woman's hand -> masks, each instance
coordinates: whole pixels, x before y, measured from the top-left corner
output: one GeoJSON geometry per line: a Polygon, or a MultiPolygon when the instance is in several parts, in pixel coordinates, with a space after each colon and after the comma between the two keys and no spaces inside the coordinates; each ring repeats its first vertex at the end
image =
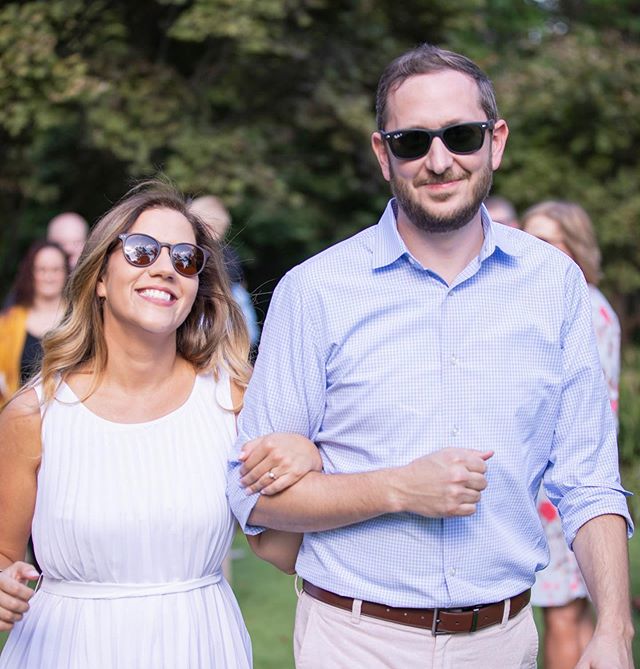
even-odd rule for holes
{"type": "Polygon", "coordinates": [[[33,590],[26,585],[28,581],[38,579],[39,575],[33,566],[23,562],[15,562],[0,573],[0,631],[6,631],[11,630],[15,622],[21,620],[23,615],[29,608],[28,602],[34,594],[33,590]]]}
{"type": "Polygon", "coordinates": [[[246,442],[239,457],[243,464],[240,470],[242,477],[239,482],[246,488],[248,494],[259,492],[266,495],[273,495],[293,485],[310,471],[322,471],[322,461],[316,445],[308,439],[297,434],[283,433],[274,433],[246,442]]]}

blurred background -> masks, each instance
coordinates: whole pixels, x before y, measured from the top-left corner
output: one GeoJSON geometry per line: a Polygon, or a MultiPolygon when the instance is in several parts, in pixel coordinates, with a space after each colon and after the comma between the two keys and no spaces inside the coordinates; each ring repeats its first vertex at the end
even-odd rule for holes
{"type": "Polygon", "coordinates": [[[240,255],[261,321],[276,282],[289,268],[319,250],[376,222],[389,194],[369,147],[369,134],[375,129],[373,100],[379,74],[392,57],[425,40],[464,53],[478,62],[494,79],[501,113],[512,128],[504,162],[495,179],[493,193],[511,199],[519,212],[545,198],[579,201],[593,218],[603,253],[603,290],[620,317],[624,337],[620,408],[620,454],[626,488],[640,490],[640,166],[640,2],[632,0],[293,0],[50,0],[0,3],[0,299],[8,292],[18,263],[31,241],[44,235],[48,219],[63,211],[79,211],[91,224],[138,179],[162,173],[190,195],[215,194],[230,208],[233,221],[228,241],[240,255]]]}
{"type": "Polygon", "coordinates": [[[378,77],[390,58],[426,40],[464,53],[480,63],[494,80],[501,112],[512,129],[503,166],[496,175],[493,193],[509,198],[520,212],[543,198],[579,201],[593,218],[603,253],[603,290],[622,320],[624,358],[621,405],[621,458],[630,470],[640,455],[640,305],[640,201],[638,148],[640,144],[640,1],[634,0],[332,0],[48,0],[0,3],[0,299],[8,290],[18,262],[31,241],[44,234],[48,219],[62,211],[77,211],[92,223],[138,179],[162,172],[188,194],[217,194],[231,211],[233,223],[228,238],[243,261],[247,282],[262,320],[274,285],[287,269],[315,252],[376,222],[389,194],[368,145],[374,122],[373,98],[378,77]]]}

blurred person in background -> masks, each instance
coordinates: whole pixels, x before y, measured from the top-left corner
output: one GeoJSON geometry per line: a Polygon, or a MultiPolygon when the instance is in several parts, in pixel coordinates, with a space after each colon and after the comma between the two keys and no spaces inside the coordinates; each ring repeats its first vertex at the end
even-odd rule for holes
{"type": "Polygon", "coordinates": [[[58,243],[67,254],[69,258],[69,264],[72,271],[74,268],[85,244],[88,232],[88,225],[86,220],[80,215],[74,212],[65,212],[56,216],[50,220],[47,226],[47,239],[54,242],[58,243]]]}
{"type": "Polygon", "coordinates": [[[50,241],[36,241],[29,249],[19,268],[12,291],[15,303],[0,315],[0,405],[4,404],[23,383],[38,370],[42,354],[41,341],[43,335],[57,324],[62,314],[62,296],[65,283],[69,274],[69,260],[67,255],[57,243],[50,241]]]}
{"type": "Polygon", "coordinates": [[[230,280],[232,293],[234,298],[240,307],[245,319],[249,334],[250,343],[254,350],[257,345],[260,333],[256,314],[252,299],[246,287],[241,261],[236,251],[228,244],[223,242],[231,223],[231,217],[228,211],[219,198],[211,195],[206,195],[193,199],[190,209],[208,226],[212,236],[223,244],[223,250],[225,266],[230,280]]]}
{"type": "MultiPolygon", "coordinates": [[[[88,224],[82,216],[74,212],[66,212],[55,216],[47,223],[46,239],[59,245],[62,250],[67,254],[70,272],[74,268],[85,243],[88,231],[88,224]]],[[[2,304],[4,310],[16,304],[15,286],[6,295],[2,304]]]]}
{"type": "MultiPolygon", "coordinates": [[[[593,634],[594,628],[593,617],[586,587],[575,556],[566,543],[557,509],[548,499],[542,486],[538,501],[538,508],[549,546],[550,562],[547,568],[537,573],[536,582],[532,592],[532,603],[543,608],[545,625],[544,640],[545,669],[573,669],[593,634]]],[[[593,226],[587,212],[578,204],[560,201],[544,201],[527,210],[522,218],[523,230],[556,247],[571,257],[581,269],[588,283],[596,341],[613,412],[617,418],[621,331],[618,318],[610,304],[597,287],[600,277],[601,256],[593,226]]]]}
{"type": "Polygon", "coordinates": [[[483,202],[487,209],[492,220],[496,222],[501,223],[510,227],[520,228],[520,224],[518,218],[516,210],[512,203],[504,197],[495,195],[497,196],[490,196],[483,202]]]}

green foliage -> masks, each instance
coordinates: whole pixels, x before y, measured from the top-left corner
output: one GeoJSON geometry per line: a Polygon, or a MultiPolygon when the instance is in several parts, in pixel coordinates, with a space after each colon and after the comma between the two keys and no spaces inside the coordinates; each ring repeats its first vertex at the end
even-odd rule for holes
{"type": "MultiPolygon", "coordinates": [[[[583,204],[593,218],[603,249],[605,277],[608,292],[619,296],[632,295],[640,290],[640,250],[636,228],[640,215],[640,197],[637,189],[638,167],[636,147],[640,141],[640,46],[626,42],[624,36],[613,31],[598,32],[580,26],[565,36],[550,35],[526,50],[514,62],[515,67],[501,74],[495,81],[503,115],[509,120],[511,132],[503,168],[495,180],[499,191],[509,194],[521,209],[546,198],[575,200],[583,204]]],[[[632,302],[619,298],[616,303],[626,324],[630,324],[632,302]]]]}
{"type": "Polygon", "coordinates": [[[476,58],[495,80],[501,110],[511,126],[511,138],[494,190],[513,199],[521,209],[550,196],[582,201],[595,220],[605,255],[605,289],[621,313],[627,336],[640,327],[640,243],[634,231],[640,210],[636,148],[640,140],[638,2],[626,0],[612,4],[599,0],[545,2],[540,0],[404,0],[401,12],[392,0],[162,0],[133,3],[122,0],[32,0],[3,3],[0,13],[0,149],[5,159],[0,167],[0,292],[6,288],[20,254],[30,240],[43,233],[47,218],[63,209],[76,209],[93,221],[135,180],[161,170],[189,193],[216,192],[232,207],[234,242],[248,261],[249,285],[269,289],[287,268],[312,253],[376,221],[388,192],[368,145],[374,125],[373,99],[378,77],[391,58],[421,41],[433,41],[476,58]]]}
{"type": "Polygon", "coordinates": [[[619,445],[620,461],[623,466],[628,466],[640,462],[640,405],[637,400],[640,395],[640,347],[630,347],[624,352],[623,359],[620,388],[620,422],[619,445]]]}

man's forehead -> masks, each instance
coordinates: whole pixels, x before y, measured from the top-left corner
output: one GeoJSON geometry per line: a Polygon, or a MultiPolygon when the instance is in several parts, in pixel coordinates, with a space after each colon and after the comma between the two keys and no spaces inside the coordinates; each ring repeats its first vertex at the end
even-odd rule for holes
{"type": "Polygon", "coordinates": [[[60,215],[52,220],[49,224],[48,229],[48,236],[50,239],[74,237],[84,237],[86,234],[86,225],[83,219],[76,215],[60,215]]]}
{"type": "Polygon", "coordinates": [[[478,85],[472,77],[454,70],[444,69],[432,73],[415,75],[408,78],[390,92],[388,103],[388,120],[397,119],[406,123],[414,119],[413,125],[434,128],[459,121],[484,120],[486,115],[482,109],[478,85]],[[431,125],[424,125],[427,121],[431,125]]]}

